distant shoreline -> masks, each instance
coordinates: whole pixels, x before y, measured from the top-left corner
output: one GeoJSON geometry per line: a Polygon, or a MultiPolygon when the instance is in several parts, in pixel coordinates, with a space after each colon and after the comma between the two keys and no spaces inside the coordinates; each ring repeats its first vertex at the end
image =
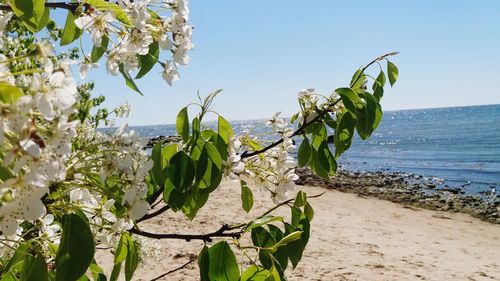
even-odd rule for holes
{"type": "Polygon", "coordinates": [[[380,172],[355,172],[340,170],[336,174],[331,181],[327,181],[311,173],[310,169],[296,169],[300,178],[295,183],[299,185],[319,186],[324,188],[337,190],[342,192],[353,193],[363,196],[367,196],[382,199],[401,204],[405,206],[413,206],[433,210],[465,213],[489,222],[496,224],[500,224],[500,200],[485,201],[478,195],[465,195],[460,193],[459,189],[455,188],[439,189],[430,181],[415,181],[415,176],[420,177],[417,175],[389,173],[380,172]]]}

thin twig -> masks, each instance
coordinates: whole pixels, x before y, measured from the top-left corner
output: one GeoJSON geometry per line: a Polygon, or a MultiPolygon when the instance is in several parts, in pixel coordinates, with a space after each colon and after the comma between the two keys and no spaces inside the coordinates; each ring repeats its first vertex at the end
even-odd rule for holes
{"type": "Polygon", "coordinates": [[[161,214],[170,209],[170,206],[168,205],[166,205],[161,208],[151,213],[145,215],[141,218],[135,221],[138,223],[143,221],[146,220],[153,218],[161,214]]]}
{"type": "MultiPolygon", "coordinates": [[[[278,204],[272,208],[267,211],[256,218],[254,219],[259,219],[269,214],[275,210],[294,201],[295,199],[296,198],[291,198],[278,204]]],[[[235,225],[233,226],[229,226],[228,230],[232,230],[244,227],[248,225],[248,223],[244,223],[242,224],[235,225]]],[[[326,191],[319,194],[308,196],[307,195],[307,199],[320,197],[326,193],[326,191]]]]}
{"type": "Polygon", "coordinates": [[[168,275],[184,268],[188,265],[195,261],[194,260],[190,260],[181,266],[167,272],[155,278],[151,279],[151,281],[155,281],[160,279],[168,275]]]}
{"type": "Polygon", "coordinates": [[[232,229],[225,223],[220,229],[211,233],[205,234],[192,234],[158,233],[153,233],[145,231],[140,230],[135,227],[129,230],[129,232],[138,235],[150,238],[159,239],[178,239],[185,240],[188,242],[192,240],[201,240],[205,242],[212,242],[214,237],[222,237],[241,238],[241,231],[233,232],[225,232],[232,229]]]}

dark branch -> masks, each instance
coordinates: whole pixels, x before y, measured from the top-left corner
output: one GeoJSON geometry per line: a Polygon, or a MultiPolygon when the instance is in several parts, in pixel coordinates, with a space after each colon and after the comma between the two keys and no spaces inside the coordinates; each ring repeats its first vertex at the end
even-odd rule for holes
{"type": "MultiPolygon", "coordinates": [[[[53,8],[53,9],[57,8],[64,9],[71,11],[73,13],[75,13],[80,4],[80,3],[77,2],[73,3],[61,2],[46,2],[45,5],[45,7],[49,8],[53,8]]],[[[0,5],[0,10],[7,11],[12,11],[12,7],[9,5],[0,5]]]]}
{"type": "MultiPolygon", "coordinates": [[[[326,110],[321,111],[315,118],[310,121],[306,122],[295,131],[290,137],[292,137],[304,134],[306,128],[310,125],[314,123],[328,113],[328,108],[329,108],[334,106],[342,100],[338,99],[331,103],[326,110]]],[[[376,62],[387,58],[387,57],[396,55],[400,52],[391,52],[376,58],[368,64],[362,68],[358,75],[353,81],[349,87],[353,87],[357,83],[361,76],[366,70],[369,67],[376,62]]],[[[285,139],[281,138],[268,146],[262,149],[256,151],[250,152],[246,151],[242,153],[241,158],[246,158],[254,156],[262,153],[282,143],[285,139]]]]}
{"type": "Polygon", "coordinates": [[[151,281],[155,281],[160,279],[168,275],[184,268],[188,265],[194,261],[195,260],[190,260],[181,266],[167,272],[153,279],[151,279],[151,281]]]}
{"type": "Polygon", "coordinates": [[[170,209],[170,206],[168,205],[166,205],[161,208],[151,213],[145,215],[141,218],[137,220],[136,219],[136,223],[138,223],[155,217],[161,214],[170,209]]]}
{"type": "Polygon", "coordinates": [[[241,237],[241,231],[235,232],[225,232],[231,229],[226,223],[220,229],[214,232],[206,234],[173,234],[153,233],[142,231],[134,227],[128,232],[135,234],[146,237],[150,238],[159,239],[178,239],[185,240],[188,242],[192,240],[201,240],[205,242],[212,242],[214,237],[226,237],[237,238],[241,237]]]}

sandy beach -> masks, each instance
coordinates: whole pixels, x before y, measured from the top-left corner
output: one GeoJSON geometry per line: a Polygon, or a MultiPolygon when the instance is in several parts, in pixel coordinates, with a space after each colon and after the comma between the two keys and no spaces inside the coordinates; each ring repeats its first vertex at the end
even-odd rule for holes
{"type": "MultiPolygon", "coordinates": [[[[465,214],[426,210],[402,205],[383,200],[311,186],[299,186],[310,195],[326,192],[322,197],[310,199],[315,211],[310,242],[298,267],[293,270],[287,270],[288,280],[500,280],[500,225],[488,223],[465,214]]],[[[160,233],[207,233],[216,230],[224,223],[237,223],[239,218],[251,218],[257,216],[274,205],[265,193],[254,192],[255,204],[249,216],[240,208],[240,184],[226,180],[212,196],[193,222],[187,222],[181,213],[168,212],[140,225],[145,230],[160,233]]],[[[143,265],[136,272],[134,280],[150,280],[183,264],[191,259],[195,259],[203,245],[201,241],[167,240],[156,240],[149,244],[158,254],[154,257],[148,257],[143,265]]],[[[182,269],[159,280],[198,280],[198,268],[195,261],[182,269]]],[[[96,259],[103,264],[104,268],[111,269],[112,257],[101,250],[96,259]]],[[[288,216],[289,210],[286,206],[276,211],[276,214],[288,216]]]]}

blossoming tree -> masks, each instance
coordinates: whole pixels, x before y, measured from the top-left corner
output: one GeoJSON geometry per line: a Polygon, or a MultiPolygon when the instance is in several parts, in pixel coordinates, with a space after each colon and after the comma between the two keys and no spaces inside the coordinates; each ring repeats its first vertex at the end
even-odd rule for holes
{"type": "Polygon", "coordinates": [[[138,238],[200,240],[205,242],[198,259],[201,280],[285,280],[287,267],[296,267],[308,242],[313,211],[305,192],[299,191],[294,198],[287,198],[294,189],[295,166],[308,166],[319,176],[328,179],[337,171],[336,159],[349,148],[356,130],[362,139],[368,138],[379,124],[382,114],[380,103],[387,77],[392,87],[399,75],[396,66],[386,59],[396,53],[390,53],[377,58],[356,72],[348,86],[336,89],[331,95],[323,96],[311,89],[299,91],[300,111],[287,122],[276,114],[266,124],[277,141],[271,142],[257,138],[250,129],[236,136],[229,122],[218,114],[217,129],[202,125],[218,90],[196,103],[200,112],[190,120],[187,107],[179,111],[176,127],[182,141],[168,145],[156,144],[150,154],[143,151],[146,141],[123,125],[110,135],[96,129],[101,124],[109,124],[114,117],[128,116],[129,107],[125,105],[110,111],[100,107],[104,97],[91,97],[92,83],[77,85],[72,72],[77,66],[82,77],[103,60],[110,75],[122,75],[129,88],[141,93],[133,80],[142,78],[157,64],[163,69],[162,78],[170,85],[179,78],[178,66],[188,65],[192,31],[187,0],[89,0],[58,2],[39,0],[12,0],[0,2],[0,280],[116,280],[121,276],[130,281],[139,263],[140,242],[138,238]],[[257,218],[234,225],[224,225],[208,234],[151,233],[141,229],[141,223],[166,212],[182,212],[191,221],[224,177],[240,182],[242,207],[247,212],[253,207],[253,190],[267,191],[277,206],[257,218]],[[107,245],[114,254],[114,265],[109,276],[94,260],[96,245],[107,245]],[[85,34],[90,33],[92,52],[86,55],[81,48],[66,47],[85,34]],[[245,249],[252,266],[240,268],[234,253],[245,249]],[[290,207],[291,221],[272,214],[277,207],[290,207]],[[58,12],[67,12],[65,25],[60,27],[51,16],[58,12]],[[365,73],[369,66],[387,64],[386,72],[381,66],[377,77],[365,73]],[[289,154],[295,147],[293,137],[302,139],[297,154],[298,163],[289,154]],[[334,153],[327,144],[328,131],[334,131],[334,153]],[[251,236],[251,246],[240,240],[245,236],[251,236]]]}

